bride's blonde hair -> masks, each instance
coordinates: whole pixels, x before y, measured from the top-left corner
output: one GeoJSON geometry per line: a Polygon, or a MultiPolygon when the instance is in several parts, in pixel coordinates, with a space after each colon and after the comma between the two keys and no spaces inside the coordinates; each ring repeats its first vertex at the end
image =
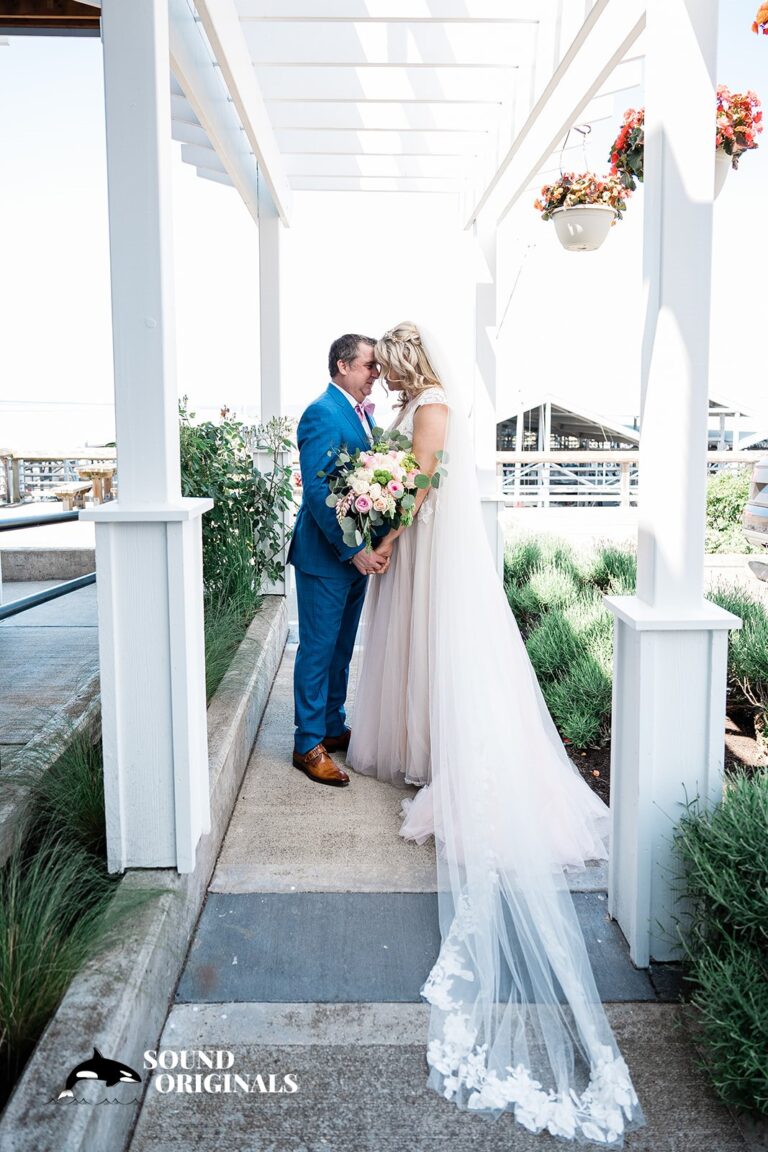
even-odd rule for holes
{"type": "Polygon", "coordinates": [[[385,333],[375,345],[374,356],[380,366],[382,376],[395,380],[402,386],[401,405],[407,403],[417,394],[431,387],[443,387],[424,349],[418,329],[412,322],[404,321],[385,333]]]}

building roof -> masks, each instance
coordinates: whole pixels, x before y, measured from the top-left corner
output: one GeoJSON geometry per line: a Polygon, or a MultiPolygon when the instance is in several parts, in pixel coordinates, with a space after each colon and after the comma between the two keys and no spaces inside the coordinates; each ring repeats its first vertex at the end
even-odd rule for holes
{"type": "Polygon", "coordinates": [[[633,443],[639,443],[640,437],[639,430],[631,428],[581,405],[575,406],[573,402],[567,401],[550,391],[539,394],[534,400],[523,401],[520,406],[500,419],[497,423],[516,418],[518,411],[536,411],[539,407],[549,401],[556,408],[569,416],[569,430],[571,435],[579,435],[579,429],[598,428],[604,431],[606,439],[618,438],[633,443]]]}

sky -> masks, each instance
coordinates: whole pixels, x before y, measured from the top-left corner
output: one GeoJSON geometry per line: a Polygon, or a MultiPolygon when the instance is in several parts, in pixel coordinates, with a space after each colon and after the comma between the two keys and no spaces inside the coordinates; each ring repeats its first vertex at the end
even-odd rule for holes
{"type": "MultiPolygon", "coordinates": [[[[112,362],[101,44],[96,38],[13,37],[0,50],[0,194],[5,225],[0,293],[0,448],[60,448],[113,439],[112,362]]],[[[284,409],[293,416],[325,386],[327,345],[344,330],[376,335],[406,317],[449,332],[472,330],[472,306],[467,270],[474,258],[453,196],[296,193],[290,229],[283,236],[284,350],[284,409]]],[[[548,391],[604,415],[628,417],[639,410],[639,341],[642,283],[642,189],[598,253],[567,254],[524,196],[514,209],[500,237],[499,419],[511,414],[520,400],[548,391]]],[[[199,416],[214,416],[223,404],[250,421],[259,416],[258,242],[255,224],[234,190],[200,178],[180,158],[180,145],[173,143],[172,161],[178,388],[199,416]]],[[[768,410],[765,361],[758,335],[768,253],[768,237],[761,214],[768,188],[768,131],[761,148],[745,157],[715,205],[711,392],[768,410]]],[[[736,91],[752,88],[768,101],[768,39],[750,33],[755,0],[721,0],[718,79],[736,91]]],[[[642,101],[640,89],[615,97],[613,120],[597,125],[587,145],[587,165],[601,171],[625,107],[642,101]]],[[[386,415],[382,392],[378,393],[380,420],[386,415]]]]}

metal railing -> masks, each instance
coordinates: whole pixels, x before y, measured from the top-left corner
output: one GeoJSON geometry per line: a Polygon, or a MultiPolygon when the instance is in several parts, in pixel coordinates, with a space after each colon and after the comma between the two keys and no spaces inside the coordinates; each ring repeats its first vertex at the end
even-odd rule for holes
{"type": "MultiPolygon", "coordinates": [[[[508,505],[544,507],[557,506],[616,506],[625,508],[636,506],[640,481],[639,452],[635,450],[613,451],[563,451],[497,452],[497,473],[501,491],[508,505]]],[[[706,453],[706,467],[709,474],[731,467],[752,463],[766,454],[762,451],[711,451],[706,453]]]]}
{"type": "MultiPolygon", "coordinates": [[[[0,603],[0,621],[65,595],[96,582],[96,573],[94,572],[59,584],[55,587],[4,604],[0,603]]],[[[10,531],[41,526],[56,523],[70,522],[79,518],[78,512],[67,512],[46,516],[35,516],[0,520],[0,532],[10,531]]],[[[2,586],[0,581],[0,591],[2,586]]]]}

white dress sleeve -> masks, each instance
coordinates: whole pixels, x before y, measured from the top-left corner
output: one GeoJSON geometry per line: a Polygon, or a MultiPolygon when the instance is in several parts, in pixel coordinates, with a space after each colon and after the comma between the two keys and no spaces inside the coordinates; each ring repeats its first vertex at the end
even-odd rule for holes
{"type": "Polygon", "coordinates": [[[435,386],[418,393],[413,402],[413,412],[425,404],[442,404],[447,405],[448,402],[446,394],[442,388],[435,386]]]}

